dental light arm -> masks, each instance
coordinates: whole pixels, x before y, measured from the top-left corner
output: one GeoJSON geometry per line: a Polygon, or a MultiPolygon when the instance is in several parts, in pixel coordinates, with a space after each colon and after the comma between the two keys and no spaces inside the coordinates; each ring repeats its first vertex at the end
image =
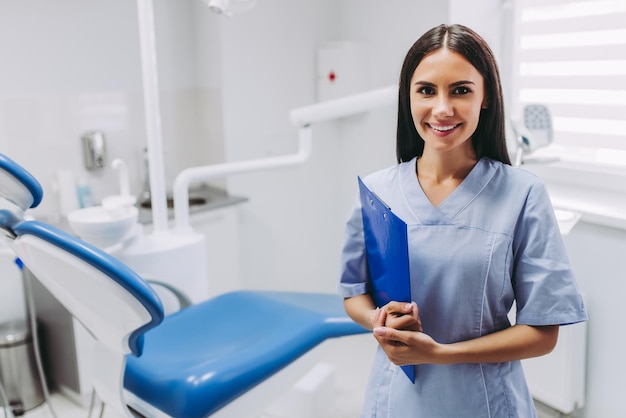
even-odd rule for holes
{"type": "Polygon", "coordinates": [[[244,161],[194,167],[185,169],[178,174],[174,182],[173,189],[173,193],[176,228],[180,230],[186,230],[190,229],[189,218],[189,187],[191,183],[201,181],[238,174],[299,164],[305,161],[309,158],[311,151],[311,128],[302,128],[299,133],[299,144],[298,151],[294,154],[284,156],[244,161]]]}
{"type": "Polygon", "coordinates": [[[315,123],[349,116],[361,113],[377,108],[393,105],[397,99],[397,85],[387,87],[295,109],[290,112],[291,123],[299,129],[299,144],[298,151],[294,154],[283,156],[237,162],[233,162],[188,168],[179,173],[174,182],[173,191],[176,229],[186,230],[190,229],[189,216],[189,187],[191,183],[208,180],[214,178],[300,164],[306,161],[311,154],[312,140],[311,125],[315,123]]]}
{"type": "MultiPolygon", "coordinates": [[[[291,121],[299,130],[299,148],[296,154],[278,157],[187,168],[175,178],[173,187],[176,227],[181,230],[190,229],[189,220],[189,186],[193,182],[253,171],[299,164],[307,160],[311,151],[311,134],[309,125],[322,121],[339,118],[394,104],[396,99],[397,86],[388,87],[292,110],[290,114],[291,121]]],[[[151,201],[154,232],[167,231],[167,212],[164,167],[162,144],[159,89],[154,22],[153,0],[137,0],[145,112],[148,148],[151,201]]],[[[228,14],[228,8],[235,5],[243,7],[253,6],[257,0],[203,0],[212,10],[228,14]]]]}
{"type": "Polygon", "coordinates": [[[348,116],[368,111],[376,108],[393,105],[397,99],[398,86],[394,85],[388,87],[353,95],[338,99],[331,100],[295,109],[290,112],[290,118],[293,125],[299,128],[305,127],[318,122],[330,120],[348,116]]]}

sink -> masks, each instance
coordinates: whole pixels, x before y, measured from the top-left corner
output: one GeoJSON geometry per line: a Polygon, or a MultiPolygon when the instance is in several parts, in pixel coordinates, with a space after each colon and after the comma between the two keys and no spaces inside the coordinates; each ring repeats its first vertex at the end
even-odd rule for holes
{"type": "MultiPolygon", "coordinates": [[[[198,213],[240,203],[247,201],[247,198],[229,195],[224,189],[205,184],[189,189],[189,209],[190,213],[198,213]]],[[[143,224],[149,224],[152,220],[152,204],[151,200],[144,197],[140,197],[137,204],[139,211],[139,222],[143,224]]],[[[174,207],[173,196],[168,194],[166,201],[167,205],[168,218],[173,219],[174,215],[174,207]]]]}
{"type": "MultiPolygon", "coordinates": [[[[189,196],[189,207],[203,205],[207,204],[209,199],[207,197],[197,196],[189,196]]],[[[147,199],[140,202],[139,206],[144,209],[152,209],[152,203],[150,199],[147,199]]],[[[166,200],[168,209],[173,209],[174,205],[173,196],[168,196],[166,200]]]]}

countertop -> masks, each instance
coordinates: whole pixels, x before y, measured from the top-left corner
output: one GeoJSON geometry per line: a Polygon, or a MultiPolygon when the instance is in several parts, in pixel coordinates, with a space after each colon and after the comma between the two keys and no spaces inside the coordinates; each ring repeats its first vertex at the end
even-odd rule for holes
{"type": "MultiPolygon", "coordinates": [[[[199,186],[190,188],[189,193],[189,207],[190,215],[197,213],[213,210],[242,203],[249,200],[245,197],[230,195],[223,189],[204,184],[199,186]]],[[[151,203],[149,199],[139,200],[137,205],[139,209],[138,221],[142,224],[148,224],[152,223],[152,212],[150,208],[151,203]]],[[[168,208],[168,218],[173,220],[174,216],[173,201],[172,196],[168,194],[167,200],[168,208]]]]}

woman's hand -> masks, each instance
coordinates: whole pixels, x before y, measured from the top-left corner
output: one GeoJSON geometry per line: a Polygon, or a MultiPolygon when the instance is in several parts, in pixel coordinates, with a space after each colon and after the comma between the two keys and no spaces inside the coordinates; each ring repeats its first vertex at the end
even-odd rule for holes
{"type": "Polygon", "coordinates": [[[549,353],[555,347],[558,337],[559,325],[539,326],[531,326],[519,324],[502,330],[476,338],[449,344],[440,344],[428,335],[422,332],[399,330],[384,326],[380,317],[373,329],[374,336],[387,355],[390,361],[398,365],[431,363],[436,364],[504,362],[539,356],[549,353]]]}
{"type": "Polygon", "coordinates": [[[387,355],[391,362],[397,365],[416,364],[433,362],[434,354],[439,346],[431,337],[423,333],[417,305],[413,303],[391,302],[374,312],[371,319],[375,337],[387,355]]]}
{"type": "Polygon", "coordinates": [[[422,325],[417,304],[414,302],[410,303],[396,302],[390,302],[378,311],[378,315],[384,315],[384,322],[379,319],[375,318],[375,322],[372,322],[373,327],[380,326],[384,326],[400,330],[408,330],[422,332],[422,325]]]}
{"type": "Polygon", "coordinates": [[[439,351],[442,346],[435,341],[428,335],[422,332],[392,329],[393,328],[379,326],[374,328],[374,336],[384,351],[391,362],[399,366],[432,363],[430,364],[438,363],[439,359],[439,351]]]}

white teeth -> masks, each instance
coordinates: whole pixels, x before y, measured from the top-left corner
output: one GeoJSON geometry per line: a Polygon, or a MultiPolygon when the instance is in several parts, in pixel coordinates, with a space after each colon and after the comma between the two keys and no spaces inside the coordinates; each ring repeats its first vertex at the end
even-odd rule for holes
{"type": "Polygon", "coordinates": [[[445,132],[443,131],[448,131],[453,129],[457,126],[456,125],[448,126],[439,126],[431,125],[431,127],[435,130],[445,132]]]}

